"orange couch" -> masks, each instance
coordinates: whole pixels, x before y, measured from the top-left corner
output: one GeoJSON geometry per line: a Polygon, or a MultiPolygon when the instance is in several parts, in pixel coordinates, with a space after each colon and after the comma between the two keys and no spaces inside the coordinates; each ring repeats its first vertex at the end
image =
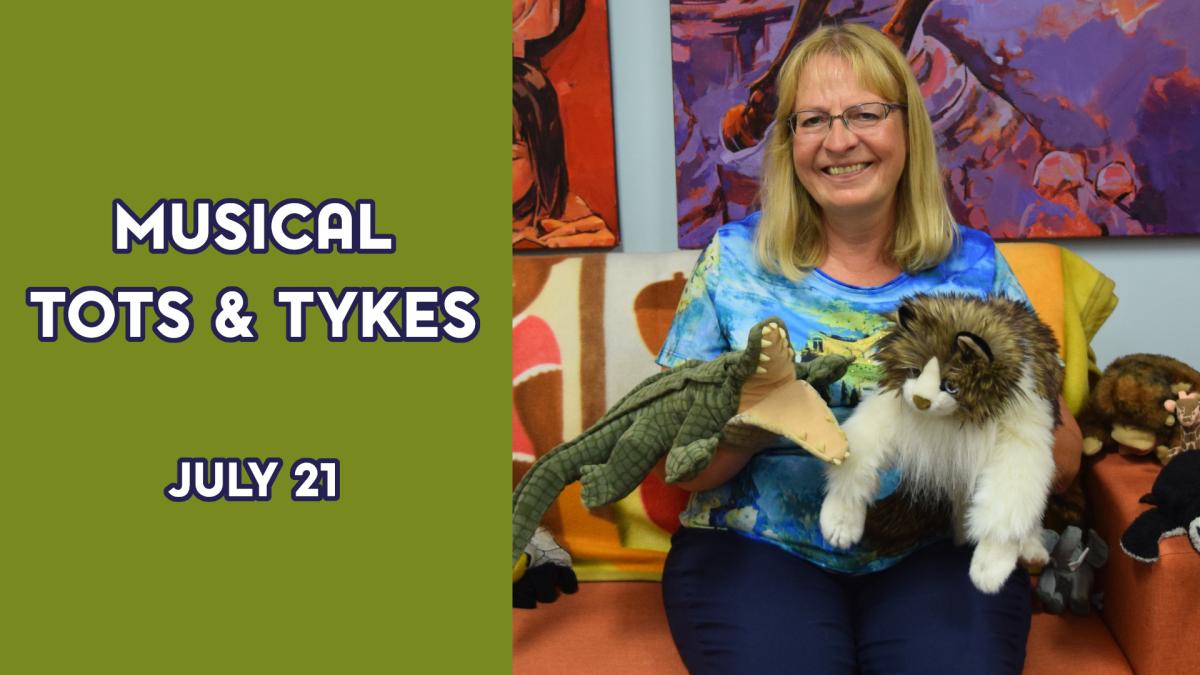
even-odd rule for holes
{"type": "MultiPolygon", "coordinates": [[[[519,474],[530,459],[594,421],[614,399],[656,369],[652,360],[669,324],[683,279],[697,256],[693,251],[664,254],[589,254],[560,257],[518,258],[514,263],[514,475],[519,474]]],[[[601,518],[582,509],[576,488],[566,490],[546,519],[573,556],[582,582],[579,592],[533,610],[513,610],[513,672],[522,674],[561,673],[686,673],[670,638],[657,581],[683,493],[650,479],[601,518]]],[[[1105,592],[1104,611],[1081,617],[1035,613],[1028,645],[1025,673],[1151,674],[1200,673],[1200,652],[1183,646],[1187,636],[1200,635],[1200,612],[1194,600],[1200,581],[1200,558],[1183,536],[1162,541],[1160,561],[1148,566],[1124,555],[1116,540],[1145,506],[1136,501],[1149,490],[1159,467],[1155,461],[1111,455],[1084,461],[1081,477],[1098,532],[1110,546],[1109,562],[1099,571],[1098,587],[1105,592]]],[[[1087,343],[1115,306],[1111,282],[1070,252],[1048,244],[1004,244],[1001,248],[1043,319],[1055,329],[1068,367],[1064,396],[1076,412],[1086,398],[1088,381],[1097,371],[1087,343]]]]}

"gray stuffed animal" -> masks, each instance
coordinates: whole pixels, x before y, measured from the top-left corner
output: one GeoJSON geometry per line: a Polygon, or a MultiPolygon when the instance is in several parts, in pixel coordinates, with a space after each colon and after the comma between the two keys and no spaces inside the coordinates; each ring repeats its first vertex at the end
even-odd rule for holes
{"type": "Polygon", "coordinates": [[[1098,609],[1102,608],[1102,594],[1092,592],[1095,576],[1095,570],[1104,565],[1108,556],[1108,546],[1094,530],[1089,528],[1085,542],[1082,530],[1075,526],[1068,526],[1061,535],[1051,530],[1043,530],[1043,541],[1050,553],[1050,558],[1039,578],[1036,593],[1049,613],[1061,614],[1068,606],[1073,613],[1083,615],[1088,613],[1093,605],[1098,609]]]}

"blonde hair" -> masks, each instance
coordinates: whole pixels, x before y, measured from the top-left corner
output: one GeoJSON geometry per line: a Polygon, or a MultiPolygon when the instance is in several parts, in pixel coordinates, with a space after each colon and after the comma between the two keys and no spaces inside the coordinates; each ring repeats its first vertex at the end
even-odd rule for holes
{"type": "Polygon", "coordinates": [[[792,154],[792,135],[787,120],[793,112],[800,74],[818,55],[843,58],[858,77],[861,85],[891,102],[904,103],[907,140],[906,163],[897,186],[896,224],[891,243],[892,258],[908,273],[931,268],[946,258],[959,236],[946,201],[930,120],[918,85],[904,56],[885,35],[865,25],[850,24],[820,27],[794,48],[781,67],[776,84],[778,106],[764,152],[760,197],[762,213],[756,237],[756,254],[763,265],[794,280],[822,262],[825,254],[820,208],[797,179],[792,154]]]}

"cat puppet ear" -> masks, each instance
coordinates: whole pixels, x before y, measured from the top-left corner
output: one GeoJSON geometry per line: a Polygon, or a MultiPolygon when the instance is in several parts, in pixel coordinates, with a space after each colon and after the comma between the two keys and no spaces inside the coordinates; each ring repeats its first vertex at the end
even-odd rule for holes
{"type": "Polygon", "coordinates": [[[915,318],[915,312],[907,302],[903,302],[897,309],[897,317],[896,322],[901,329],[908,329],[914,320],[915,318]]]}
{"type": "Polygon", "coordinates": [[[966,331],[961,331],[956,336],[956,346],[964,356],[969,360],[976,358],[985,359],[989,362],[994,362],[994,357],[990,347],[986,341],[981,337],[973,333],[966,331]]]}

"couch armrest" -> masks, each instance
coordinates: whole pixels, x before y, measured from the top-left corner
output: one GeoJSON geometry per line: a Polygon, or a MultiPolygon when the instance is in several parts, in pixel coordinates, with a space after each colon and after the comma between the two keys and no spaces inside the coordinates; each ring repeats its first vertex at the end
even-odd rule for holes
{"type": "Polygon", "coordinates": [[[1135,671],[1141,673],[1200,673],[1200,651],[1184,645],[1183,636],[1200,634],[1200,610],[1196,605],[1195,589],[1200,587],[1200,557],[1183,535],[1161,540],[1159,561],[1149,564],[1137,562],[1120,549],[1119,538],[1136,517],[1149,507],[1138,502],[1139,497],[1149,492],[1161,467],[1157,462],[1140,458],[1132,459],[1114,453],[1105,455],[1085,469],[1085,486],[1093,513],[1094,528],[1110,547],[1108,563],[1100,570],[1100,587],[1104,594],[1103,618],[1135,671]]]}

